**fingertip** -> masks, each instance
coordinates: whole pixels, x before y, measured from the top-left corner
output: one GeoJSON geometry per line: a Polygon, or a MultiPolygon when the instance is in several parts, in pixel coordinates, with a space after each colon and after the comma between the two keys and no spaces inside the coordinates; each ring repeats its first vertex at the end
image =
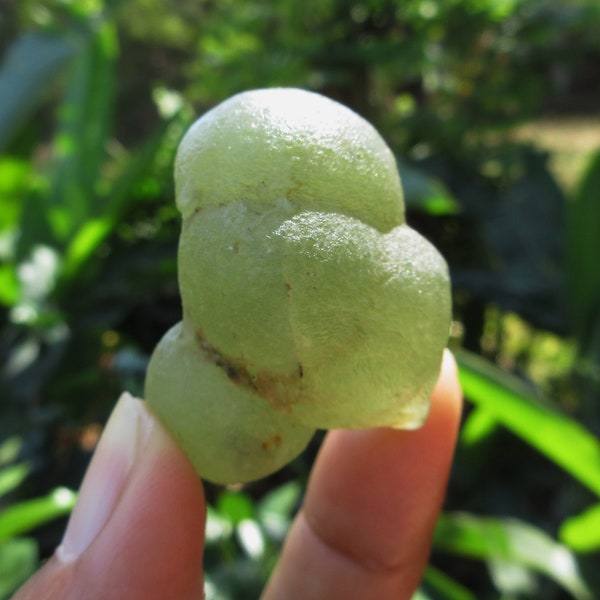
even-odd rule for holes
{"type": "Polygon", "coordinates": [[[462,408],[462,390],[459,379],[459,372],[457,362],[452,352],[447,347],[443,354],[440,373],[432,394],[432,401],[438,401],[443,398],[456,409],[460,411],[462,408]]]}
{"type": "Polygon", "coordinates": [[[417,586],[428,559],[433,531],[444,497],[460,419],[462,400],[455,359],[449,351],[444,351],[439,379],[432,393],[429,417],[420,429],[410,431],[385,428],[357,431],[341,430],[329,432],[313,469],[303,510],[291,532],[265,598],[291,598],[354,597],[374,598],[409,597],[417,586]],[[302,564],[302,573],[297,573],[294,564],[302,564]]]}
{"type": "Polygon", "coordinates": [[[443,443],[453,448],[455,444],[463,408],[463,394],[459,380],[457,363],[450,349],[445,349],[442,360],[440,372],[437,381],[431,394],[431,403],[429,415],[421,430],[423,435],[433,437],[439,434],[443,436],[443,443]]]}

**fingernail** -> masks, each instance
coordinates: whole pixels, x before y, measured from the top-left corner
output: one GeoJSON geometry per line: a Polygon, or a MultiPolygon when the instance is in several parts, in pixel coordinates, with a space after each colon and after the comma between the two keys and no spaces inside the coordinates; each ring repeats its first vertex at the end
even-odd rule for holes
{"type": "Polygon", "coordinates": [[[106,425],[80,489],[78,500],[70,518],[63,540],[56,552],[59,559],[65,562],[71,562],[77,559],[91,544],[106,524],[117,506],[134,467],[136,459],[147,440],[153,425],[152,419],[146,411],[142,401],[126,393],[119,399],[106,425]]]}

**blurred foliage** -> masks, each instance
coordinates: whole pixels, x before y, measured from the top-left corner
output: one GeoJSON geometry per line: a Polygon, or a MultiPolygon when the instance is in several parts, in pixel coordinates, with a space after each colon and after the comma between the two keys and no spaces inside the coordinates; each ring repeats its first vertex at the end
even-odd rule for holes
{"type": "MultiPolygon", "coordinates": [[[[39,562],[37,542],[27,535],[34,529],[47,522],[70,513],[75,503],[76,494],[63,486],[55,489],[45,497],[28,500],[12,501],[8,507],[0,511],[0,599],[8,598],[15,589],[25,581],[38,566],[39,562]]],[[[14,436],[6,439],[0,445],[0,509],[2,509],[6,498],[17,489],[30,473],[30,465],[23,461],[18,460],[23,441],[14,436]]]]}
{"type": "MultiPolygon", "coordinates": [[[[156,341],[180,316],[175,258],[179,224],[173,201],[171,168],[178,141],[194,117],[235,92],[262,86],[291,85],[316,90],[347,104],[374,123],[395,151],[403,180],[409,221],[438,246],[451,265],[455,312],[450,346],[457,351],[468,404],[445,509],[435,534],[433,556],[417,598],[591,598],[600,587],[600,441],[600,137],[579,184],[568,190],[557,179],[546,151],[514,134],[517,125],[583,114],[598,122],[600,5],[594,0],[318,0],[269,2],[222,0],[9,0],[0,6],[0,455],[7,455],[0,463],[0,599],[7,596],[56,545],[94,444],[120,390],[141,394],[146,363],[156,341]]],[[[316,438],[304,455],[274,476],[240,490],[208,487],[207,598],[255,598],[276,559],[319,444],[316,438]]]]}

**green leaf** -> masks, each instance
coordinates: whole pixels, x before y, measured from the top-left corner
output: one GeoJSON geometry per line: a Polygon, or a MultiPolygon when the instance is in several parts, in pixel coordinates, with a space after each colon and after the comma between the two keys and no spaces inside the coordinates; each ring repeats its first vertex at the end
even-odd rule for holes
{"type": "Polygon", "coordinates": [[[16,303],[19,297],[19,283],[15,267],[13,264],[4,264],[0,266],[0,303],[11,308],[16,303]]]}
{"type": "Polygon", "coordinates": [[[35,540],[24,538],[20,538],[11,540],[0,545],[0,599],[4,600],[9,598],[16,590],[36,569],[38,565],[38,549],[35,540]]]}
{"type": "Polygon", "coordinates": [[[256,560],[263,556],[265,551],[265,539],[264,534],[256,520],[250,519],[244,519],[237,524],[235,531],[237,540],[247,556],[252,559],[256,560]]]}
{"type": "Polygon", "coordinates": [[[23,442],[21,438],[15,434],[5,439],[0,444],[0,466],[8,465],[10,462],[16,461],[23,446],[23,442]]]}
{"type": "Polygon", "coordinates": [[[0,75],[0,130],[0,153],[8,144],[12,136],[39,103],[50,84],[64,68],[77,49],[77,45],[74,40],[62,37],[39,33],[26,33],[16,40],[8,50],[0,75]]]}
{"type": "Polygon", "coordinates": [[[24,501],[9,507],[0,514],[0,543],[13,537],[21,535],[47,522],[69,514],[75,504],[76,495],[73,491],[61,487],[54,490],[46,496],[39,498],[24,501]]]}
{"type": "Polygon", "coordinates": [[[302,488],[298,481],[291,481],[278,487],[271,491],[262,498],[258,504],[257,508],[260,515],[276,515],[286,518],[291,518],[292,513],[297,506],[302,492],[302,488]]]}
{"type": "Polygon", "coordinates": [[[302,492],[302,488],[297,481],[292,481],[278,487],[269,493],[258,503],[257,508],[258,517],[259,521],[269,535],[276,540],[283,540],[287,534],[293,518],[293,513],[299,502],[302,492]]]}
{"type": "Polygon", "coordinates": [[[98,182],[105,159],[110,127],[114,85],[114,63],[116,56],[116,33],[112,24],[105,21],[99,23],[95,35],[76,59],[70,76],[64,101],[60,109],[60,122],[54,142],[55,159],[52,170],[50,197],[49,218],[56,239],[65,241],[87,219],[100,213],[96,198],[98,182]]]}
{"type": "Polygon", "coordinates": [[[3,468],[0,472],[0,498],[19,486],[23,482],[30,472],[30,466],[25,463],[21,463],[3,468]]]}
{"type": "Polygon", "coordinates": [[[460,439],[460,443],[468,448],[476,445],[495,431],[498,423],[493,413],[481,407],[477,407],[468,417],[461,430],[460,439]]]}
{"type": "Polygon", "coordinates": [[[459,365],[459,377],[466,398],[493,415],[499,422],[557,464],[588,488],[600,496],[600,443],[596,437],[578,423],[555,408],[547,401],[535,393],[520,380],[496,367],[490,363],[472,354],[461,351],[455,354],[459,365]]]}
{"type": "MultiPolygon", "coordinates": [[[[101,197],[101,205],[99,209],[99,214],[110,214],[112,221],[116,224],[123,215],[131,200],[133,189],[143,176],[147,174],[157,157],[165,148],[174,143],[170,138],[174,131],[178,132],[181,126],[180,115],[166,120],[146,139],[141,147],[137,149],[131,160],[107,189],[103,190],[101,197]]],[[[173,162],[169,151],[169,166],[173,162]]]]}
{"type": "Polygon", "coordinates": [[[562,525],[559,532],[559,537],[561,541],[577,552],[591,552],[600,550],[600,504],[596,504],[580,514],[567,519],[562,525]]]}
{"type": "MultiPolygon", "coordinates": [[[[504,563],[505,567],[509,565],[529,569],[554,581],[572,594],[577,600],[592,600],[591,592],[580,574],[576,559],[569,549],[554,540],[542,531],[527,523],[514,519],[482,518],[463,513],[446,513],[441,515],[436,526],[434,537],[434,548],[470,557],[492,562],[493,568],[497,568],[498,564],[504,563]]],[[[521,578],[521,569],[517,568],[516,573],[521,578]]]]}
{"type": "Polygon", "coordinates": [[[506,20],[515,13],[521,3],[521,0],[469,0],[465,4],[472,10],[485,12],[491,20],[496,21],[506,20]]]}
{"type": "Polygon", "coordinates": [[[97,248],[106,238],[114,228],[115,224],[108,214],[107,216],[87,221],[82,224],[71,240],[65,254],[65,261],[62,268],[60,276],[62,281],[69,281],[73,279],[78,271],[86,262],[97,248]]]}
{"type": "Polygon", "coordinates": [[[233,525],[229,519],[222,516],[220,514],[217,510],[210,505],[207,505],[206,529],[205,533],[207,545],[213,544],[220,541],[229,539],[233,535],[234,529],[233,525]]]}
{"type": "Polygon", "coordinates": [[[93,219],[91,213],[87,220],[83,222],[73,234],[66,251],[61,276],[61,286],[64,290],[90,258],[94,252],[119,225],[133,197],[133,188],[152,165],[157,154],[162,150],[165,137],[169,134],[172,121],[167,121],[162,124],[144,143],[127,164],[119,175],[114,181],[102,183],[98,190],[99,195],[95,199],[96,205],[88,208],[91,212],[99,215],[93,219]]]}
{"type": "Polygon", "coordinates": [[[523,595],[527,597],[535,597],[538,591],[538,587],[536,579],[533,572],[526,566],[508,560],[493,558],[487,561],[488,569],[492,580],[495,586],[504,596],[513,597],[518,597],[523,595]]]}
{"type": "Polygon", "coordinates": [[[446,600],[476,600],[474,595],[466,588],[435,567],[429,565],[425,571],[423,579],[423,586],[427,592],[429,589],[434,594],[433,598],[442,598],[446,600]]]}
{"type": "Polygon", "coordinates": [[[0,198],[2,198],[2,211],[0,211],[0,234],[17,230],[19,226],[19,220],[22,208],[23,198],[31,184],[32,175],[30,166],[28,162],[10,157],[0,158],[0,198]]]}
{"type": "Polygon", "coordinates": [[[216,508],[219,515],[224,518],[229,520],[233,525],[237,525],[241,521],[245,519],[254,519],[255,515],[253,503],[249,497],[242,492],[225,491],[217,498],[216,508]]]}
{"type": "Polygon", "coordinates": [[[405,203],[407,207],[420,209],[434,216],[454,215],[460,212],[460,206],[441,182],[424,171],[402,160],[398,160],[398,167],[401,177],[405,203]]]}

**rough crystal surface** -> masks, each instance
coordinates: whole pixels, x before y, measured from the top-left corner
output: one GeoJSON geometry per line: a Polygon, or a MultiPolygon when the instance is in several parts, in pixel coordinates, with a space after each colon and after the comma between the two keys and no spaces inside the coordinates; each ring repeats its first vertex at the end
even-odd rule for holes
{"type": "Polygon", "coordinates": [[[182,139],[175,166],[177,204],[183,216],[178,261],[184,320],[167,333],[154,353],[148,371],[145,396],[205,478],[219,483],[248,481],[272,473],[302,451],[316,428],[418,427],[426,419],[430,393],[437,376],[450,322],[449,278],[445,261],[430,243],[405,224],[401,185],[393,155],[377,131],[356,113],[316,93],[284,88],[246,92],[233,97],[202,116],[182,139]]]}

